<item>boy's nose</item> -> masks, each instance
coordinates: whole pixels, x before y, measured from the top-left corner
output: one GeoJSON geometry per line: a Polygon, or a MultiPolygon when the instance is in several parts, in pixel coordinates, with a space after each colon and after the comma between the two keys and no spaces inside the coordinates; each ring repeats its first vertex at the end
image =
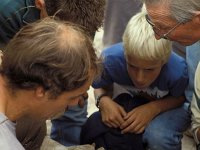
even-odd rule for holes
{"type": "Polygon", "coordinates": [[[144,80],[144,75],[143,71],[138,71],[136,79],[137,83],[142,83],[144,80]]]}

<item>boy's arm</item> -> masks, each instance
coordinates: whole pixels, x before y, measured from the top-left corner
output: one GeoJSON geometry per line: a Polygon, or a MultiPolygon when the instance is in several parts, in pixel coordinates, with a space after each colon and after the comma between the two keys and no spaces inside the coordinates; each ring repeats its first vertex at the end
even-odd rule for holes
{"type": "Polygon", "coordinates": [[[107,126],[116,128],[120,126],[124,121],[123,117],[125,117],[126,113],[124,109],[118,104],[112,100],[112,86],[108,86],[110,87],[107,87],[95,89],[94,90],[95,97],[99,97],[98,96],[103,94],[105,95],[100,98],[102,99],[99,99],[99,108],[102,116],[102,120],[107,126]]]}
{"type": "Polygon", "coordinates": [[[168,110],[176,108],[180,106],[184,103],[185,99],[185,96],[176,97],[170,96],[168,96],[162,99],[158,100],[157,100],[150,102],[150,105],[154,105],[155,109],[156,112],[157,110],[157,115],[168,110]]]}
{"type": "Polygon", "coordinates": [[[162,99],[153,101],[143,105],[139,106],[135,108],[127,114],[127,116],[123,118],[126,120],[120,127],[121,128],[123,133],[131,132],[134,133],[142,133],[151,120],[155,117],[161,113],[166,111],[177,107],[184,103],[185,99],[184,95],[177,98],[170,96],[169,96],[162,99]]]}

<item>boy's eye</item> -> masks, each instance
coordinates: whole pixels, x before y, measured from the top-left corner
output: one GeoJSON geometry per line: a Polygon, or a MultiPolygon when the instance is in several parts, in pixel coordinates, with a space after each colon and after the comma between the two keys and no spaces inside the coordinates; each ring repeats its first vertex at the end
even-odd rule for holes
{"type": "Polygon", "coordinates": [[[132,65],[128,64],[128,67],[135,69],[136,67],[132,65]]]}
{"type": "Polygon", "coordinates": [[[145,71],[154,71],[154,69],[145,69],[145,71]]]}

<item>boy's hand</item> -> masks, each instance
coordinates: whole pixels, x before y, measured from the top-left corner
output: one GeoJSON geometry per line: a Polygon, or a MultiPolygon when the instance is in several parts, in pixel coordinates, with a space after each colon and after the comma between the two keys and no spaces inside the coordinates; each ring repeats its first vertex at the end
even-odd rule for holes
{"type": "Polygon", "coordinates": [[[135,108],[126,115],[128,116],[124,117],[125,122],[119,127],[122,129],[122,133],[128,133],[126,132],[137,133],[142,133],[145,129],[146,127],[149,123],[158,113],[158,112],[155,105],[152,104],[154,103],[150,103],[146,104],[139,106],[135,108]]]}
{"type": "Polygon", "coordinates": [[[122,107],[111,99],[112,98],[107,97],[103,97],[100,102],[100,111],[102,116],[102,120],[107,126],[117,128],[121,126],[124,122],[125,120],[123,119],[127,114],[123,108],[124,107],[122,107]]]}

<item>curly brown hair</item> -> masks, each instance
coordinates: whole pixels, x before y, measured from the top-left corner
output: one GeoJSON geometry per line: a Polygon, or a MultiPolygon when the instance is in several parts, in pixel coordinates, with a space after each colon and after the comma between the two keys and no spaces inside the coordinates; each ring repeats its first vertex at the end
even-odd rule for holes
{"type": "Polygon", "coordinates": [[[69,21],[80,25],[83,26],[84,30],[85,30],[92,36],[94,36],[95,32],[99,29],[98,28],[102,26],[102,24],[104,16],[105,0],[45,0],[46,10],[48,15],[51,16],[55,16],[61,19],[62,20],[69,21]]]}

